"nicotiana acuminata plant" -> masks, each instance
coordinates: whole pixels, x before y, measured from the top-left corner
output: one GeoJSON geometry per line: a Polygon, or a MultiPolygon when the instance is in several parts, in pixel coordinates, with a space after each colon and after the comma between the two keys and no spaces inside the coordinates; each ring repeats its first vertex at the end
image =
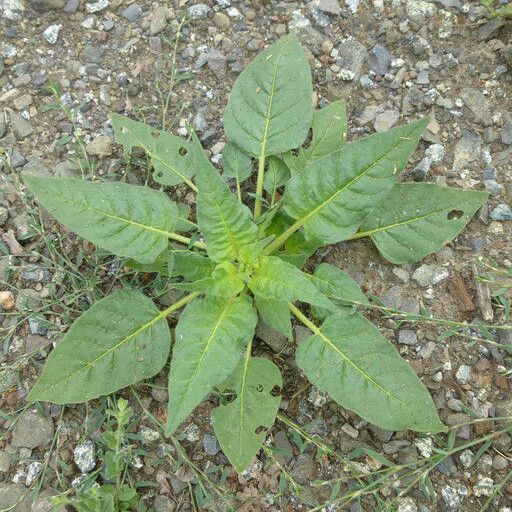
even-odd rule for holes
{"type": "Polygon", "coordinates": [[[338,268],[321,262],[311,275],[300,269],[320,246],[369,236],[381,254],[393,264],[416,263],[458,234],[486,199],[486,193],[449,188],[429,183],[398,183],[398,179],[429,121],[425,118],[347,144],[346,108],[341,100],[313,113],[311,77],[307,59],[297,39],[289,34],[261,52],[236,80],[223,118],[227,142],[223,154],[223,177],[235,179],[236,195],[210,163],[195,136],[189,141],[119,115],[111,116],[117,140],[128,151],[133,147],[143,147],[151,163],[155,181],[167,187],[185,183],[197,194],[195,214],[185,205],[175,203],[162,191],[126,184],[26,176],[25,182],[41,204],[69,229],[125,260],[126,265],[165,275],[182,297],[166,309],[159,310],[150,298],[135,290],[119,290],[92,305],[73,325],[49,356],[41,376],[29,395],[29,399],[65,403],[83,402],[154,376],[166,365],[171,349],[167,433],[175,432],[200,402],[216,390],[231,398],[212,410],[213,427],[223,450],[237,471],[244,471],[257,453],[277,414],[282,377],[278,368],[270,359],[253,356],[252,341],[258,318],[292,339],[292,316],[311,330],[311,336],[296,346],[296,363],[313,385],[364,419],[385,429],[436,432],[445,430],[427,389],[387,339],[352,304],[357,302],[362,310],[368,301],[356,283],[338,268]],[[243,204],[240,183],[252,176],[253,158],[257,160],[256,191],[249,196],[253,211],[243,204]],[[172,344],[167,317],[182,308],[172,344]],[[307,147],[302,147],[312,127],[312,137],[307,147]]]}

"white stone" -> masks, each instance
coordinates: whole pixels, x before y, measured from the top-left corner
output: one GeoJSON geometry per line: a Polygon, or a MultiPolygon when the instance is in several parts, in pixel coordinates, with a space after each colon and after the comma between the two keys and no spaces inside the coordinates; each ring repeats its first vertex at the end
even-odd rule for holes
{"type": "Polygon", "coordinates": [[[97,2],[91,3],[87,3],[85,4],[87,13],[91,14],[94,13],[99,12],[105,9],[109,4],[109,0],[98,0],[97,2]]]}
{"type": "Polygon", "coordinates": [[[51,44],[55,44],[57,41],[62,24],[56,24],[48,26],[44,31],[43,34],[47,42],[51,44]]]}

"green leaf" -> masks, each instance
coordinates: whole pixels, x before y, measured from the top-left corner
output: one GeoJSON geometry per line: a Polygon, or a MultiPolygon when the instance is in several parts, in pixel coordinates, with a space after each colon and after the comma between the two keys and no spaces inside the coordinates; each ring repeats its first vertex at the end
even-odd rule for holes
{"type": "Polygon", "coordinates": [[[158,273],[163,275],[167,277],[170,277],[168,270],[167,264],[171,251],[166,248],[156,259],[156,260],[150,263],[141,263],[131,258],[126,259],[124,262],[125,265],[135,270],[146,273],[158,273]]]}
{"type": "Polygon", "coordinates": [[[278,331],[291,340],[293,338],[290,311],[287,302],[274,299],[268,299],[255,294],[254,298],[254,302],[260,316],[264,323],[278,331]]]}
{"type": "Polygon", "coordinates": [[[188,219],[191,209],[189,205],[184,203],[176,203],[178,210],[178,216],[176,221],[175,230],[178,232],[187,232],[197,227],[194,223],[189,220],[188,219]]]}
{"type": "Polygon", "coordinates": [[[224,148],[222,155],[223,171],[223,176],[234,178],[238,180],[238,182],[242,182],[250,176],[252,172],[252,161],[250,156],[245,153],[235,145],[229,142],[228,142],[224,148]]]}
{"type": "Polygon", "coordinates": [[[296,300],[333,309],[333,304],[322,294],[315,287],[304,273],[292,265],[275,256],[261,256],[258,261],[248,285],[249,288],[254,294],[266,299],[272,299],[280,301],[292,302],[296,300]]]}
{"type": "Polygon", "coordinates": [[[446,430],[438,417],[435,406],[426,388],[388,340],[382,336],[375,326],[358,313],[341,310],[337,313],[328,317],[314,335],[300,343],[296,353],[297,365],[303,370],[310,381],[320,390],[326,392],[342,406],[354,412],[371,423],[389,430],[413,429],[418,431],[437,432],[446,430]]]}
{"type": "Polygon", "coordinates": [[[125,116],[113,113],[111,116],[112,124],[115,134],[116,142],[123,145],[125,151],[129,151],[132,147],[141,147],[149,157],[154,170],[153,177],[157,182],[164,185],[173,186],[184,182],[189,183],[195,172],[195,153],[193,145],[188,141],[164,131],[159,130],[144,123],[133,120],[125,116]]]}
{"type": "Polygon", "coordinates": [[[257,56],[242,72],[234,84],[224,116],[224,126],[227,139],[247,153],[259,158],[284,152],[300,146],[306,138],[312,121],[312,89],[311,76],[307,58],[295,35],[287,35],[261,52],[257,56]]]}
{"type": "Polygon", "coordinates": [[[487,199],[488,194],[483,192],[445,187],[430,183],[401,183],[392,188],[382,201],[363,222],[360,233],[355,236],[370,236],[383,256],[389,261],[396,264],[413,263],[436,251],[447,242],[459,234],[474,214],[487,199]]]}
{"type": "Polygon", "coordinates": [[[256,433],[257,429],[264,427],[269,430],[274,423],[281,397],[271,395],[273,387],[282,387],[282,379],[279,369],[272,361],[258,357],[246,357],[224,385],[224,389],[233,389],[236,393],[236,399],[228,404],[219,406],[212,411],[213,427],[218,440],[223,451],[235,469],[239,473],[243,472],[250,464],[259,451],[266,436],[266,430],[256,433]]]}
{"type": "Polygon", "coordinates": [[[284,161],[276,157],[270,157],[268,160],[268,169],[264,177],[264,188],[273,198],[277,189],[285,184],[290,178],[290,171],[284,161]]]}
{"type": "Polygon", "coordinates": [[[288,183],[282,200],[285,211],[296,220],[296,225],[304,227],[306,238],[324,244],[335,243],[346,239],[354,234],[365,217],[382,199],[395,182],[398,174],[405,166],[428,122],[427,117],[415,122],[405,125],[352,142],[339,151],[312,161],[303,172],[296,174],[288,183]]]}
{"type": "MultiPolygon", "coordinates": [[[[311,277],[312,281],[318,289],[321,292],[333,302],[338,305],[345,306],[364,305],[370,305],[369,300],[361,290],[358,284],[346,273],[330,264],[322,263],[316,267],[314,274],[311,277]]],[[[329,315],[329,311],[324,309],[320,310],[318,308],[314,311],[316,317],[323,320],[329,315]]]]}
{"type": "Polygon", "coordinates": [[[295,157],[290,151],[282,155],[287,165],[292,172],[301,172],[311,161],[320,157],[339,150],[346,144],[347,126],[347,116],[345,100],[338,100],[323,108],[314,112],[312,123],[312,130],[313,134],[311,144],[306,148],[301,148],[295,157]]]}
{"type": "Polygon", "coordinates": [[[211,275],[190,283],[181,283],[173,285],[178,289],[190,291],[198,291],[205,294],[217,297],[223,297],[227,298],[239,294],[243,289],[245,284],[238,275],[238,270],[236,266],[229,262],[223,262],[216,266],[211,275]]]}
{"type": "Polygon", "coordinates": [[[202,400],[217,386],[226,380],[236,367],[241,357],[244,348],[253,336],[257,318],[256,312],[247,296],[241,296],[230,300],[212,298],[196,299],[187,306],[180,317],[176,330],[175,342],[169,378],[169,399],[167,433],[172,434],[202,400]]]}
{"type": "Polygon", "coordinates": [[[48,401],[55,403],[72,403],[83,402],[112,392],[153,376],[162,369],[168,358],[171,338],[164,312],[159,311],[150,299],[136,291],[120,290],[97,302],[73,323],[64,338],[50,354],[40,378],[29,394],[28,399],[48,401]]]}
{"type": "Polygon", "coordinates": [[[119,256],[132,258],[142,263],[153,263],[166,247],[177,217],[177,207],[165,194],[148,188],[120,183],[105,183],[91,182],[75,179],[44,178],[25,175],[24,180],[39,202],[60,222],[68,228],[102,248],[119,256]]]}
{"type": "Polygon", "coordinates": [[[207,257],[190,251],[175,251],[174,256],[174,261],[173,276],[181,276],[188,280],[193,281],[199,280],[210,276],[217,265],[207,257]]]}
{"type": "Polygon", "coordinates": [[[208,256],[215,261],[232,260],[236,259],[243,246],[256,241],[258,230],[257,226],[253,223],[250,210],[244,205],[239,202],[235,195],[231,193],[228,187],[216,170],[211,164],[204,162],[198,170],[197,181],[199,192],[197,196],[197,216],[199,227],[206,239],[208,256]]]}

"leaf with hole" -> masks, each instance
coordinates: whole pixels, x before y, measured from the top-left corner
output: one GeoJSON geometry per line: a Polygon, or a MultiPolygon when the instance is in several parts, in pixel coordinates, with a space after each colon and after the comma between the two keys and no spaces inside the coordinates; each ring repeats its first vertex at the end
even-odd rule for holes
{"type": "Polygon", "coordinates": [[[168,245],[168,241],[172,236],[178,213],[176,205],[163,193],[148,188],[121,183],[91,182],[75,179],[45,178],[25,175],[24,181],[38,200],[57,220],[83,237],[118,256],[132,258],[141,263],[153,263],[168,245]]]}
{"type": "Polygon", "coordinates": [[[193,145],[188,141],[165,131],[159,130],[146,124],[118,114],[111,114],[112,125],[114,130],[117,143],[121,144],[126,152],[130,151],[133,147],[141,147],[148,156],[154,169],[153,178],[159,183],[170,186],[178,185],[182,183],[190,183],[195,171],[195,151],[193,145]]]}
{"type": "Polygon", "coordinates": [[[401,183],[391,189],[380,205],[378,205],[361,225],[361,231],[357,236],[370,236],[383,256],[389,261],[396,264],[414,263],[441,248],[444,244],[458,235],[477,211],[487,199],[488,194],[484,192],[451,188],[429,183],[401,183]]]}
{"type": "Polygon", "coordinates": [[[366,420],[384,429],[395,430],[413,429],[419,431],[438,432],[447,430],[438,418],[436,408],[426,388],[388,340],[382,336],[375,326],[358,313],[345,310],[341,310],[326,319],[320,328],[316,328],[313,335],[300,343],[296,352],[296,364],[304,371],[310,381],[320,390],[327,393],[342,406],[354,412],[366,420]]]}
{"type": "Polygon", "coordinates": [[[381,202],[389,189],[395,184],[397,175],[402,171],[410,155],[415,148],[428,122],[426,118],[418,121],[352,142],[339,151],[312,161],[302,172],[297,174],[289,181],[283,197],[283,208],[295,221],[295,228],[303,227],[307,238],[323,244],[335,243],[346,239],[355,233],[363,220],[375,206],[381,202]]]}
{"type": "Polygon", "coordinates": [[[169,377],[169,395],[167,433],[172,434],[200,402],[209,395],[213,388],[222,384],[234,370],[241,358],[243,349],[252,338],[257,320],[256,313],[247,295],[226,300],[214,298],[196,299],[187,306],[180,317],[175,333],[175,340],[169,377]]]}
{"type": "Polygon", "coordinates": [[[168,358],[171,340],[165,312],[159,311],[150,299],[139,292],[128,290],[120,290],[98,301],[75,321],[63,339],[51,353],[48,358],[41,377],[29,393],[29,401],[39,400],[62,404],[82,402],[107,394],[153,376],[162,369],[168,358]]]}
{"type": "Polygon", "coordinates": [[[279,369],[272,361],[259,357],[246,357],[222,387],[226,390],[233,390],[236,394],[236,398],[228,404],[221,405],[212,411],[213,428],[223,451],[237,472],[241,473],[248,467],[261,448],[266,436],[267,430],[272,427],[279,408],[280,396],[272,396],[271,391],[275,388],[282,388],[282,379],[279,369]]]}
{"type": "Polygon", "coordinates": [[[312,116],[312,91],[311,76],[306,56],[295,35],[290,34],[281,38],[275,43],[259,53],[256,57],[242,72],[234,84],[224,116],[224,128],[228,140],[240,148],[246,153],[260,158],[265,156],[278,154],[300,146],[306,138],[310,127],[312,116]]]}
{"type": "Polygon", "coordinates": [[[346,144],[347,128],[347,121],[346,104],[344,100],[338,100],[323,108],[314,112],[312,123],[312,140],[308,147],[299,149],[296,156],[289,152],[283,155],[284,160],[289,169],[293,172],[301,172],[313,160],[339,150],[346,144]]]}

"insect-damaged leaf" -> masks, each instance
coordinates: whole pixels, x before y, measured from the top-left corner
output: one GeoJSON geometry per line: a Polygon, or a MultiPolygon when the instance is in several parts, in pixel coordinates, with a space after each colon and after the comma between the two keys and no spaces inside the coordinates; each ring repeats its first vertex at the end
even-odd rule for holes
{"type": "Polygon", "coordinates": [[[306,56],[295,35],[286,35],[260,53],[242,72],[234,84],[224,116],[224,127],[228,140],[249,154],[258,157],[277,154],[300,146],[306,138],[312,119],[312,93],[311,74],[306,56]]]}

